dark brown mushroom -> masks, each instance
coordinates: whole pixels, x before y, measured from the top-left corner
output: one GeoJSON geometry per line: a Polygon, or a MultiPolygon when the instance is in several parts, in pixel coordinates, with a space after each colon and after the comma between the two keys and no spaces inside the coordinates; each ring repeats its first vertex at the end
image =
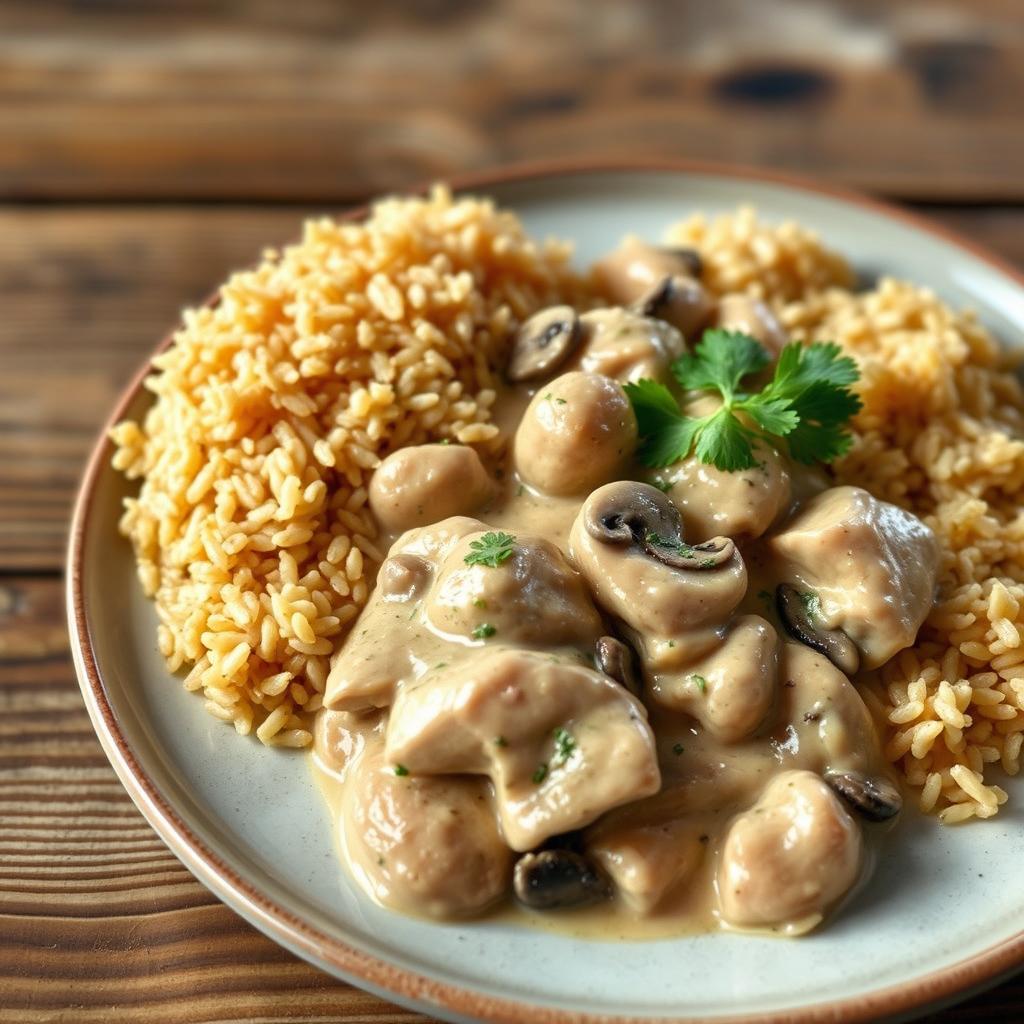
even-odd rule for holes
{"type": "Polygon", "coordinates": [[[714,304],[701,284],[691,277],[680,275],[665,276],[635,301],[633,308],[644,316],[660,319],[674,325],[686,338],[707,324],[714,312],[714,304]]]}
{"type": "Polygon", "coordinates": [[[857,772],[835,772],[827,772],[824,779],[842,799],[855,811],[866,820],[874,822],[886,821],[898,815],[902,808],[902,797],[896,786],[885,776],[869,777],[857,772]]]}
{"type": "Polygon", "coordinates": [[[857,672],[860,661],[859,651],[847,634],[841,630],[823,628],[814,621],[813,605],[816,600],[816,595],[805,593],[788,584],[782,583],[776,588],[776,605],[782,623],[794,638],[823,655],[844,673],[851,676],[857,672]]]}
{"type": "Polygon", "coordinates": [[[558,305],[538,312],[525,321],[516,333],[506,372],[509,382],[519,382],[537,379],[551,374],[570,356],[581,340],[582,332],[578,315],[570,305],[558,305]]]}
{"type": "Polygon", "coordinates": [[[584,906],[607,899],[611,894],[611,886],[606,876],[580,853],[560,848],[525,854],[516,862],[513,875],[513,890],[518,900],[533,909],[550,910],[584,906]]]}
{"type": "Polygon", "coordinates": [[[672,256],[677,259],[688,274],[695,278],[699,278],[703,272],[703,259],[698,251],[692,247],[666,247],[666,251],[672,256]]]}
{"type": "Polygon", "coordinates": [[[606,635],[599,638],[596,645],[596,662],[599,670],[616,681],[635,696],[639,696],[642,688],[636,671],[634,654],[631,648],[618,638],[606,635]]]}
{"type": "Polygon", "coordinates": [[[588,533],[598,541],[621,545],[634,544],[651,557],[672,568],[691,570],[702,570],[715,568],[729,561],[735,552],[735,545],[729,538],[717,537],[696,545],[687,544],[683,539],[682,525],[678,510],[660,490],[649,485],[633,481],[624,481],[604,489],[600,500],[587,503],[584,522],[588,533]]]}

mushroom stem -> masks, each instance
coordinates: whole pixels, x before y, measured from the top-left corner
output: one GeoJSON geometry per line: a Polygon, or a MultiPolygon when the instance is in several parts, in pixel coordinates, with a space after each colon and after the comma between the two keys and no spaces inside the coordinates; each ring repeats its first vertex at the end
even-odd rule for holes
{"type": "Polygon", "coordinates": [[[599,670],[616,681],[635,696],[640,696],[642,687],[636,673],[634,654],[630,647],[616,637],[606,635],[598,638],[595,657],[599,670]]]}

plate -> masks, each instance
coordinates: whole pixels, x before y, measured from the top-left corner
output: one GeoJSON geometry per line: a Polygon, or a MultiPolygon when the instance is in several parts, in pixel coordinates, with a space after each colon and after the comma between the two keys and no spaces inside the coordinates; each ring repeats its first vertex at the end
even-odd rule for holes
{"type": "MultiPolygon", "coordinates": [[[[498,922],[438,924],[406,918],[378,907],[341,871],[332,844],[330,819],[304,756],[271,752],[230,732],[168,673],[155,647],[155,613],[137,583],[130,549],[115,528],[127,483],[110,468],[111,445],[101,438],[92,455],[77,502],[69,554],[68,601],[75,662],[89,714],[114,768],[144,816],[198,879],[267,935],[324,970],[409,1007],[454,1021],[486,1020],[548,1024],[590,1024],[599,1020],[844,1021],[905,1016],[989,983],[1024,962],[1024,873],[1020,872],[1024,779],[1010,780],[1010,808],[991,820],[950,829],[909,810],[868,887],[823,932],[795,941],[723,933],[655,941],[593,942],[498,922]]],[[[813,227],[867,278],[892,273],[928,285],[955,306],[970,305],[1007,345],[1024,346],[1024,277],[972,245],[894,208],[858,197],[761,173],[679,164],[640,167],[526,168],[455,183],[458,188],[488,194],[519,213],[531,233],[573,239],[581,265],[614,245],[626,231],[657,239],[669,224],[698,209],[713,213],[751,202],[769,220],[793,218],[813,227]]],[[[143,369],[114,409],[110,422],[144,411],[143,369]]]]}

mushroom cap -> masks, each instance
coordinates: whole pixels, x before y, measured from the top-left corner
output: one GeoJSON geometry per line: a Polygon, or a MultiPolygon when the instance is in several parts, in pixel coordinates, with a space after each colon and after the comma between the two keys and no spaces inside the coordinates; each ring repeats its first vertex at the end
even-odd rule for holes
{"type": "Polygon", "coordinates": [[[776,588],[776,603],[780,618],[787,630],[795,639],[828,658],[835,666],[848,675],[854,675],[859,668],[860,654],[856,646],[846,633],[839,629],[828,629],[817,623],[811,609],[812,600],[817,596],[799,591],[791,585],[783,583],[776,588]]]}
{"type": "Polygon", "coordinates": [[[579,317],[574,309],[567,305],[558,305],[540,311],[526,320],[516,332],[506,371],[507,380],[515,383],[542,378],[551,374],[568,358],[580,342],[582,334],[579,317]]]}

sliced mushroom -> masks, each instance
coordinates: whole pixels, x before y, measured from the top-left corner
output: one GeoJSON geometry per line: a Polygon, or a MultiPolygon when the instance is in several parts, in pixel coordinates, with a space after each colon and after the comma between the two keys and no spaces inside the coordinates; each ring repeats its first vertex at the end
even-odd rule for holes
{"type": "Polygon", "coordinates": [[[681,262],[686,268],[690,275],[696,278],[701,276],[703,272],[703,260],[698,250],[690,247],[680,247],[666,247],[667,251],[681,262]]]}
{"type": "Polygon", "coordinates": [[[883,776],[870,777],[856,772],[828,772],[825,776],[825,780],[832,788],[851,808],[868,821],[879,822],[888,820],[899,814],[902,808],[902,797],[899,791],[891,781],[883,776]]]}
{"type": "Polygon", "coordinates": [[[629,646],[617,638],[607,635],[599,638],[596,645],[596,660],[599,670],[618,682],[627,690],[636,696],[640,696],[641,685],[636,672],[634,653],[629,646]]]}
{"type": "Polygon", "coordinates": [[[534,909],[549,910],[584,906],[607,899],[611,894],[611,887],[607,878],[581,854],[565,849],[549,849],[538,852],[524,854],[515,864],[513,876],[513,890],[520,902],[534,909]]]}
{"type": "Polygon", "coordinates": [[[571,306],[559,305],[538,312],[524,322],[516,334],[506,372],[508,380],[515,383],[544,377],[555,371],[569,356],[580,342],[582,334],[579,318],[571,306]]]}
{"type": "Polygon", "coordinates": [[[686,544],[683,539],[680,515],[672,502],[656,487],[632,481],[624,481],[606,488],[599,501],[593,502],[586,510],[585,527],[591,536],[602,542],[620,545],[635,544],[648,555],[672,568],[698,570],[715,568],[730,560],[736,548],[729,538],[717,537],[697,545],[686,544]]]}
{"type": "Polygon", "coordinates": [[[860,657],[856,646],[846,633],[838,629],[824,629],[814,623],[807,595],[788,584],[780,584],[776,591],[776,604],[780,618],[786,628],[795,639],[828,658],[841,671],[850,676],[856,673],[859,667],[860,657]]]}
{"type": "Polygon", "coordinates": [[[714,304],[701,284],[689,276],[672,275],[663,278],[636,300],[633,308],[645,316],[665,321],[676,327],[685,337],[689,337],[705,325],[714,313],[714,304]]]}

